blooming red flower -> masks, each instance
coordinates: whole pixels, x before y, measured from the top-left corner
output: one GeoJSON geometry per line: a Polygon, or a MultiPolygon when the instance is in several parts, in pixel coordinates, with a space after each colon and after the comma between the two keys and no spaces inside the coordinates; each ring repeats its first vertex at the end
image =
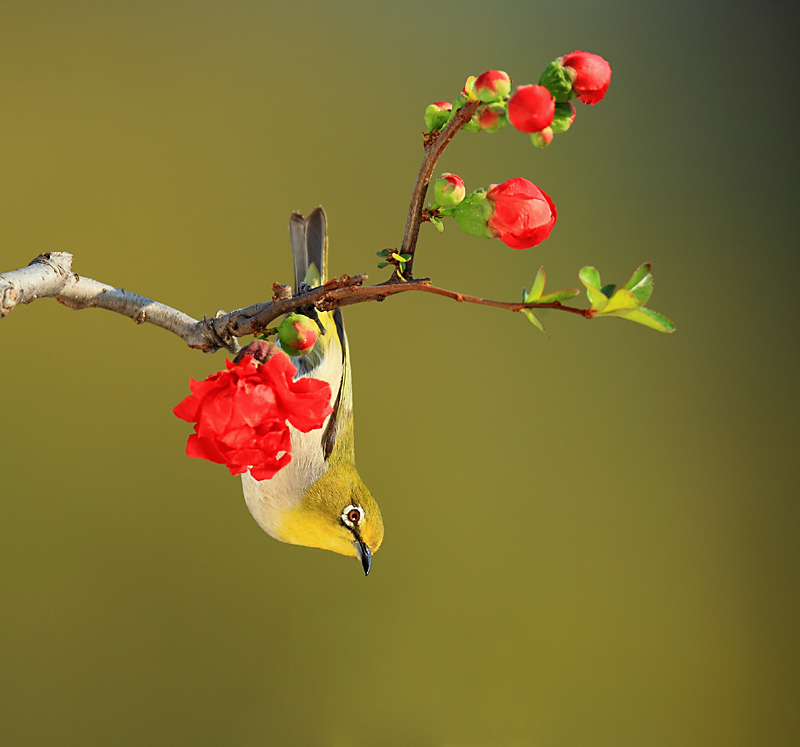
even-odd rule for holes
{"type": "Polygon", "coordinates": [[[491,185],[486,192],[487,199],[494,204],[494,212],[487,222],[488,229],[494,237],[498,238],[508,246],[518,250],[532,247],[542,242],[548,237],[557,218],[555,205],[549,197],[533,183],[523,178],[514,178],[499,185],[491,185]]]}
{"type": "Polygon", "coordinates": [[[507,73],[497,70],[488,70],[476,78],[474,85],[474,91],[477,97],[481,102],[486,103],[501,101],[508,97],[510,92],[511,80],[507,73]]]}
{"type": "Polygon", "coordinates": [[[599,55],[581,51],[577,51],[560,58],[561,63],[568,71],[572,79],[572,89],[580,101],[586,104],[594,104],[602,100],[609,86],[612,73],[609,63],[599,55]]]}
{"type": "Polygon", "coordinates": [[[520,131],[528,133],[539,132],[550,125],[553,120],[555,109],[555,100],[550,92],[546,87],[539,85],[526,85],[518,87],[508,103],[508,117],[514,127],[520,131]]]}
{"type": "Polygon", "coordinates": [[[237,364],[226,359],[227,370],[214,373],[203,381],[189,380],[192,393],[172,410],[177,417],[196,424],[187,442],[187,455],[226,465],[233,476],[249,471],[256,480],[270,479],[291,460],[291,443],[288,422],[300,431],[307,432],[322,427],[326,417],[332,412],[330,387],[327,382],[311,378],[294,379],[296,369],[284,354],[280,353],[258,366],[249,354],[237,364]]]}

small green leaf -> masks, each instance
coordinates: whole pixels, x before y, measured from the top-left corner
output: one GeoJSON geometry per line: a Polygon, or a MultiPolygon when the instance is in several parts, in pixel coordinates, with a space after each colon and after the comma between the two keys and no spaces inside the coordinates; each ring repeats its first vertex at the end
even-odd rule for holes
{"type": "Polygon", "coordinates": [[[651,272],[651,263],[644,263],[638,267],[622,287],[624,289],[629,290],[633,290],[635,286],[642,282],[651,272]]]}
{"type": "Polygon", "coordinates": [[[641,306],[634,294],[630,290],[620,289],[610,298],[601,313],[604,314],[611,314],[618,311],[628,311],[637,309],[641,306]]]}
{"type": "Polygon", "coordinates": [[[526,303],[535,302],[539,300],[545,286],[546,274],[543,266],[538,271],[530,292],[524,299],[526,303]]]}
{"type": "Polygon", "coordinates": [[[600,312],[604,309],[608,302],[608,297],[598,289],[590,285],[586,286],[586,292],[593,310],[600,312]]]}
{"type": "Polygon", "coordinates": [[[545,295],[541,296],[538,300],[539,303],[553,303],[571,299],[580,294],[580,290],[576,288],[568,288],[545,295]]]}
{"type": "Polygon", "coordinates": [[[378,263],[377,267],[382,269],[389,265],[391,263],[387,262],[383,261],[383,262],[378,263]]]}
{"type": "Polygon", "coordinates": [[[586,288],[592,287],[598,290],[602,287],[602,285],[599,272],[592,266],[584,266],[579,273],[579,278],[586,288]]]}
{"type": "Polygon", "coordinates": [[[380,257],[388,257],[390,254],[389,250],[382,250],[375,253],[380,257]]]}
{"type": "Polygon", "coordinates": [[[404,260],[402,256],[392,251],[391,256],[393,258],[399,262],[403,262],[404,260]]]}
{"type": "Polygon", "coordinates": [[[437,218],[432,218],[430,221],[437,229],[439,233],[443,233],[445,229],[443,222],[437,218]]]}
{"type": "Polygon", "coordinates": [[[409,254],[401,254],[400,256],[403,260],[407,261],[411,259],[411,255],[409,254]]]}
{"type": "Polygon", "coordinates": [[[603,316],[615,316],[639,323],[661,332],[667,333],[671,333],[675,331],[675,325],[669,319],[657,312],[645,307],[639,307],[638,309],[632,310],[620,310],[603,316]]]}
{"type": "Polygon", "coordinates": [[[616,284],[608,284],[604,286],[600,289],[603,294],[610,298],[614,293],[616,289],[616,284]]]}
{"type": "Polygon", "coordinates": [[[526,315],[531,322],[542,332],[545,332],[543,325],[540,321],[531,310],[527,309],[521,309],[522,313],[526,315]]]}

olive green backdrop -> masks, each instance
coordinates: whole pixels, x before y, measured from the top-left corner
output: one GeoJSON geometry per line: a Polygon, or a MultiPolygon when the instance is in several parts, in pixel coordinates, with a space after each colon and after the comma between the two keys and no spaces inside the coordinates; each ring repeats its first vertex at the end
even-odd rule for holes
{"type": "Polygon", "coordinates": [[[536,181],[558,205],[559,221],[547,243],[522,253],[463,235],[453,223],[443,236],[423,226],[416,272],[459,291],[514,301],[544,263],[552,289],[576,284],[579,267],[594,263],[607,281],[623,281],[640,262],[653,262],[657,289],[650,304],[679,325],[672,338],[626,322],[544,314],[548,338],[519,316],[416,294],[346,310],[355,377],[358,465],[384,510],[387,537],[367,580],[355,560],[278,543],[259,531],[226,469],[184,456],[189,426],[170,414],[195,379],[223,367],[223,354],[202,355],[167,333],[99,310],[73,312],[48,299],[17,310],[0,323],[0,469],[0,745],[271,745],[471,747],[497,746],[582,747],[791,745],[798,734],[797,275],[796,45],[789,2],[403,2],[3,2],[0,13],[0,271],[23,266],[43,250],[72,251],[75,271],[150,296],[198,317],[268,299],[273,281],[291,281],[288,214],[323,203],[329,212],[333,272],[382,274],[374,252],[399,242],[421,151],[424,106],[456,95],[467,75],[501,67],[519,83],[535,82],[547,61],[579,48],[605,55],[615,72],[605,101],[580,109],[572,131],[541,152],[517,132],[459,136],[439,166],[462,175],[470,189],[521,175],[536,181]]]}

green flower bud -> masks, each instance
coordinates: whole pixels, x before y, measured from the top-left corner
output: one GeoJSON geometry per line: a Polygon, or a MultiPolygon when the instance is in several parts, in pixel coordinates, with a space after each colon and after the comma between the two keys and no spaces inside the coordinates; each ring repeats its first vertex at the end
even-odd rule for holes
{"type": "Polygon", "coordinates": [[[317,325],[313,320],[303,314],[292,313],[285,318],[277,328],[281,347],[289,356],[298,356],[309,352],[315,345],[317,338],[317,325]]]}
{"type": "Polygon", "coordinates": [[[476,112],[473,119],[483,131],[490,132],[496,132],[507,124],[507,111],[505,103],[497,102],[482,105],[476,112]]]}
{"type": "Polygon", "coordinates": [[[531,141],[535,147],[542,148],[550,144],[553,138],[553,130],[550,126],[540,131],[531,134],[531,141]]]}
{"type": "Polygon", "coordinates": [[[507,73],[503,71],[493,70],[489,70],[481,75],[475,80],[474,89],[476,96],[484,103],[498,102],[507,98],[510,94],[511,80],[507,73]]]}
{"type": "Polygon", "coordinates": [[[453,108],[451,104],[447,102],[437,102],[426,107],[425,118],[424,116],[426,126],[429,133],[441,131],[447,123],[451,117],[453,108]]]}
{"type": "Polygon", "coordinates": [[[488,188],[481,188],[467,195],[454,209],[453,216],[463,231],[468,234],[482,238],[492,238],[493,236],[488,227],[488,222],[495,211],[494,205],[487,200],[487,192],[493,185],[488,188]]]}
{"type": "Polygon", "coordinates": [[[554,119],[551,125],[552,132],[555,134],[566,132],[570,127],[575,118],[576,112],[575,106],[570,102],[562,102],[555,105],[554,119]]]}
{"type": "Polygon", "coordinates": [[[550,91],[557,103],[567,101],[571,98],[573,82],[573,76],[570,75],[570,71],[563,66],[560,58],[553,61],[546,67],[539,80],[539,84],[545,87],[550,91]]]}
{"type": "Polygon", "coordinates": [[[444,207],[451,207],[457,205],[463,200],[466,193],[463,180],[457,175],[449,173],[444,173],[434,184],[434,190],[435,204],[444,207]]]}

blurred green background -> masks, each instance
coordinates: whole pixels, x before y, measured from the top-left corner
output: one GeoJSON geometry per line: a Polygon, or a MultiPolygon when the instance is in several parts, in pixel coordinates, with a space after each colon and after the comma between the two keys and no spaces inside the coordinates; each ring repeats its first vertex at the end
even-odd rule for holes
{"type": "Polygon", "coordinates": [[[238,482],[222,468],[183,455],[189,427],[170,413],[195,379],[223,367],[223,355],[194,352],[168,333],[101,311],[72,312],[47,299],[16,310],[0,324],[3,441],[0,453],[0,745],[268,745],[484,747],[795,745],[798,738],[798,352],[793,283],[798,271],[796,97],[791,95],[798,63],[791,2],[403,2],[28,2],[5,0],[0,7],[0,271],[22,267],[43,250],[72,251],[75,271],[153,297],[198,317],[268,299],[272,282],[292,280],[286,223],[291,211],[326,205],[332,237],[332,273],[368,272],[380,280],[375,251],[399,243],[421,149],[422,114],[427,103],[456,96],[467,75],[503,68],[519,83],[534,82],[549,60],[579,48],[605,55],[615,72],[605,101],[579,110],[573,130],[539,152],[518,132],[458,136],[438,170],[458,172],[472,189],[520,175],[536,181],[558,205],[559,221],[549,241],[523,253],[466,236],[452,224],[443,236],[423,226],[415,273],[463,292],[514,301],[544,263],[551,289],[577,284],[578,268],[594,263],[606,282],[623,281],[640,262],[653,262],[657,289],[650,304],[679,325],[672,338],[626,322],[544,314],[547,338],[520,316],[412,294],[346,310],[355,376],[358,465],[383,509],[388,535],[367,580],[355,560],[274,542],[249,518],[238,482]]]}

